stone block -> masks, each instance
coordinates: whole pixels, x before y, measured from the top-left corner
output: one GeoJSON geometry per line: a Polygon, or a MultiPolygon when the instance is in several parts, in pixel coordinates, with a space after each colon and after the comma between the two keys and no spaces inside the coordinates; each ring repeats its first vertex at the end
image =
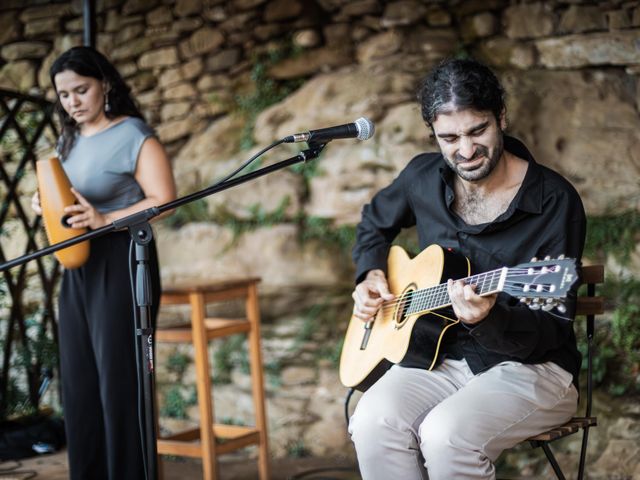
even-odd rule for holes
{"type": "Polygon", "coordinates": [[[203,9],[203,0],[176,0],[174,9],[174,13],[179,17],[186,17],[192,15],[196,15],[201,13],[203,9]]]}
{"type": "Polygon", "coordinates": [[[176,47],[166,47],[157,50],[153,50],[142,54],[138,60],[138,64],[139,68],[143,69],[172,66],[178,64],[178,55],[176,47]]]}
{"type": "Polygon", "coordinates": [[[639,34],[640,30],[636,29],[607,33],[595,33],[579,35],[572,35],[535,41],[535,45],[540,55],[540,64],[548,68],[577,68],[596,65],[624,65],[640,63],[640,39],[639,34]]]}
{"type": "Polygon", "coordinates": [[[37,6],[24,9],[19,16],[21,23],[27,24],[35,20],[40,20],[50,18],[52,17],[59,18],[63,16],[69,16],[74,13],[70,3],[61,4],[37,6]]]}
{"type": "Polygon", "coordinates": [[[12,42],[20,38],[20,25],[18,21],[17,16],[15,12],[4,12],[0,14],[0,45],[4,45],[12,42]]]}
{"type": "Polygon", "coordinates": [[[463,20],[461,31],[461,34],[465,40],[469,40],[491,36],[497,32],[499,26],[499,22],[495,15],[490,12],[483,12],[478,14],[467,17],[463,20]]]}
{"type": "Polygon", "coordinates": [[[3,58],[9,61],[12,61],[24,59],[38,59],[44,57],[49,52],[50,46],[48,43],[36,41],[23,41],[7,44],[1,48],[0,53],[3,58]]]}
{"type": "Polygon", "coordinates": [[[236,64],[240,58],[241,53],[239,49],[231,48],[233,49],[227,49],[216,53],[206,58],[204,67],[207,72],[217,72],[225,70],[236,64]]]}
{"type": "Polygon", "coordinates": [[[187,56],[190,57],[210,52],[215,50],[222,45],[224,38],[222,34],[219,30],[208,27],[202,27],[192,34],[188,43],[190,55],[187,56]]]}
{"type": "Polygon", "coordinates": [[[634,9],[632,15],[632,21],[631,19],[632,26],[636,27],[640,26],[640,6],[634,9]]]}
{"type": "Polygon", "coordinates": [[[232,16],[228,18],[223,22],[219,24],[219,28],[224,32],[245,32],[252,27],[254,22],[252,22],[257,15],[253,12],[243,12],[232,16]]]}
{"type": "Polygon", "coordinates": [[[264,4],[267,0],[233,0],[232,4],[236,9],[241,10],[246,10],[253,9],[258,6],[264,4]]]}
{"type": "Polygon", "coordinates": [[[450,26],[452,21],[451,14],[445,10],[441,8],[436,8],[432,10],[429,10],[426,16],[428,25],[436,27],[441,27],[450,26]]]}
{"type": "Polygon", "coordinates": [[[599,7],[594,5],[571,5],[562,15],[558,29],[558,33],[580,33],[592,31],[603,30],[607,28],[605,17],[603,13],[599,7]]]}
{"type": "Polygon", "coordinates": [[[52,17],[50,18],[38,19],[25,24],[24,33],[26,38],[40,37],[49,34],[55,34],[59,32],[60,28],[60,17],[52,17]]]}
{"type": "Polygon", "coordinates": [[[132,87],[132,91],[136,93],[146,91],[156,86],[157,82],[157,77],[154,73],[146,71],[146,72],[143,71],[136,74],[128,80],[128,84],[132,87]]]}
{"type": "Polygon", "coordinates": [[[127,0],[122,7],[122,15],[127,16],[133,14],[145,13],[151,10],[157,6],[160,0],[127,0]]]}
{"type": "Polygon", "coordinates": [[[168,143],[187,137],[193,132],[194,126],[193,122],[188,117],[183,119],[170,121],[165,122],[158,126],[156,130],[160,141],[168,143]]]}
{"type": "Polygon", "coordinates": [[[173,20],[173,16],[170,9],[165,5],[161,5],[148,13],[146,16],[147,24],[152,26],[159,25],[168,24],[173,20]]]}
{"type": "Polygon", "coordinates": [[[358,46],[356,55],[359,63],[364,63],[389,56],[399,52],[403,44],[404,39],[400,33],[394,30],[390,30],[371,37],[358,46]]]}
{"type": "Polygon", "coordinates": [[[175,120],[183,118],[188,114],[191,109],[191,102],[187,101],[183,101],[179,102],[165,103],[162,107],[160,115],[163,123],[171,120],[175,120]]]}
{"type": "Polygon", "coordinates": [[[272,0],[267,5],[264,11],[264,20],[266,23],[277,22],[294,18],[301,14],[303,10],[303,6],[300,0],[272,0]]]}
{"type": "Polygon", "coordinates": [[[175,85],[169,88],[163,92],[163,99],[168,100],[190,99],[196,97],[196,92],[192,84],[187,82],[175,85]]]}
{"type": "Polygon", "coordinates": [[[132,40],[124,44],[113,49],[110,54],[110,58],[114,61],[120,61],[131,60],[149,51],[152,47],[152,43],[150,39],[145,37],[141,37],[132,40]]]}
{"type": "Polygon", "coordinates": [[[204,67],[203,64],[202,59],[198,57],[184,63],[180,67],[182,72],[185,79],[189,80],[199,76],[202,72],[204,67]]]}
{"type": "Polygon", "coordinates": [[[377,14],[381,12],[381,7],[379,2],[375,0],[357,0],[350,2],[346,3],[342,8],[340,12],[343,16],[352,17],[359,17],[372,14],[377,14]]]}
{"type": "Polygon", "coordinates": [[[172,30],[179,32],[191,32],[196,30],[202,26],[203,22],[202,18],[198,17],[191,17],[185,18],[177,19],[172,22],[172,30]]]}
{"type": "Polygon", "coordinates": [[[610,30],[618,30],[625,29],[631,27],[631,17],[627,9],[621,9],[617,10],[610,11],[606,13],[607,23],[610,30]]]}
{"type": "Polygon", "coordinates": [[[184,75],[183,75],[181,67],[176,67],[163,70],[159,77],[158,83],[158,87],[165,89],[181,82],[184,80],[184,75]]]}
{"type": "Polygon", "coordinates": [[[30,89],[36,86],[36,69],[35,64],[27,60],[19,60],[5,64],[5,65],[0,68],[0,87],[25,93],[29,92],[30,89]]]}
{"type": "Polygon", "coordinates": [[[343,45],[347,42],[351,42],[351,25],[347,23],[338,23],[336,24],[331,24],[324,26],[323,30],[324,34],[325,44],[328,46],[336,46],[343,45]]]}
{"type": "Polygon", "coordinates": [[[129,24],[123,27],[116,32],[114,32],[114,40],[115,44],[119,46],[137,38],[141,38],[145,32],[145,27],[144,23],[140,22],[140,23],[129,24]]]}
{"type": "Polygon", "coordinates": [[[510,38],[520,39],[521,38],[535,38],[547,36],[553,34],[554,16],[551,4],[544,2],[537,2],[529,4],[520,4],[511,6],[506,9],[503,14],[503,23],[505,26],[505,34],[510,38]]]}
{"type": "Polygon", "coordinates": [[[382,26],[385,28],[389,28],[412,25],[425,19],[426,8],[422,3],[412,0],[401,0],[399,1],[391,2],[386,4],[384,12],[380,21],[382,26]]]}
{"type": "Polygon", "coordinates": [[[305,77],[317,72],[327,71],[334,68],[346,65],[352,62],[353,58],[350,50],[326,47],[322,47],[317,49],[307,51],[303,56],[283,60],[269,69],[269,75],[278,79],[288,79],[305,77]]]}
{"type": "Polygon", "coordinates": [[[204,92],[217,89],[227,88],[231,86],[231,80],[228,75],[224,74],[205,74],[199,78],[196,87],[199,91],[204,92]]]}
{"type": "Polygon", "coordinates": [[[306,29],[295,32],[292,39],[294,45],[301,48],[313,48],[319,46],[321,42],[321,37],[317,31],[313,29],[306,29]]]}

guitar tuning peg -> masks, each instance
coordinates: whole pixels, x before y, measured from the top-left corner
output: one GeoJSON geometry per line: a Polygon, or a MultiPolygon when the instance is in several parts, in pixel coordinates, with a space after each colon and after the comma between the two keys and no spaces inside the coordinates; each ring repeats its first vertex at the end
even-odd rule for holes
{"type": "Polygon", "coordinates": [[[531,258],[531,262],[537,262],[538,260],[539,259],[535,256],[531,258]]]}
{"type": "Polygon", "coordinates": [[[563,304],[561,303],[557,305],[557,310],[561,313],[563,314],[566,313],[566,306],[563,304]]]}
{"type": "Polygon", "coordinates": [[[560,255],[556,258],[559,260],[563,260],[565,259],[565,255],[563,254],[560,255]]]}
{"type": "Polygon", "coordinates": [[[551,260],[551,257],[552,256],[548,255],[544,257],[544,260],[547,261],[551,260]]]}
{"type": "Polygon", "coordinates": [[[526,303],[524,304],[528,303],[528,298],[523,297],[522,299],[521,297],[519,301],[522,303],[526,303]]]}
{"type": "Polygon", "coordinates": [[[546,303],[542,306],[542,310],[545,311],[549,311],[556,307],[556,303],[558,303],[552,300],[554,299],[548,299],[546,303]]]}
{"type": "Polygon", "coordinates": [[[539,298],[534,298],[529,305],[528,303],[530,309],[535,310],[539,310],[541,307],[539,298]]]}

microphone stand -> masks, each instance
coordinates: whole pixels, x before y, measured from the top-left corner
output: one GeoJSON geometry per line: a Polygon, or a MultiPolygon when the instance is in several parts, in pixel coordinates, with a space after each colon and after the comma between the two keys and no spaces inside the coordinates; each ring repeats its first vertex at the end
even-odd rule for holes
{"type": "Polygon", "coordinates": [[[143,455],[146,459],[146,472],[147,480],[158,480],[157,463],[157,437],[155,417],[155,389],[153,339],[153,328],[150,323],[152,298],[150,274],[148,262],[149,258],[148,244],[153,240],[153,233],[149,221],[162,213],[192,202],[289,166],[317,158],[326,145],[326,143],[309,143],[307,149],[300,152],[295,156],[238,177],[227,180],[157,207],[152,207],[119,219],[108,225],[9,261],[0,265],[0,272],[4,271],[70,246],[105,235],[116,230],[127,229],[135,245],[136,272],[134,289],[137,311],[135,328],[136,336],[136,354],[140,356],[138,378],[142,379],[144,404],[143,418],[144,422],[143,440],[144,444],[143,455]]]}

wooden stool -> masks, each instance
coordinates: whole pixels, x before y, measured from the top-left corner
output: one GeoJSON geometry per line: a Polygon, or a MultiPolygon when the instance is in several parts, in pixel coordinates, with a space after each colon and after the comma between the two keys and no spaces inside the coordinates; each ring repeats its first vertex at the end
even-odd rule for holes
{"type": "Polygon", "coordinates": [[[194,347],[197,382],[197,395],[201,426],[165,437],[159,437],[157,444],[158,454],[164,454],[202,458],[204,480],[214,480],[218,477],[216,456],[255,444],[259,446],[258,468],[260,480],[269,480],[269,460],[260,339],[260,321],[257,290],[258,277],[203,285],[165,290],[162,294],[161,305],[189,304],[191,308],[191,325],[157,329],[156,338],[157,342],[192,342],[194,347]],[[215,424],[208,356],[208,341],[212,339],[245,332],[248,337],[253,400],[255,416],[255,427],[215,424]],[[206,307],[208,303],[230,300],[246,297],[246,319],[206,318],[206,307]]]}

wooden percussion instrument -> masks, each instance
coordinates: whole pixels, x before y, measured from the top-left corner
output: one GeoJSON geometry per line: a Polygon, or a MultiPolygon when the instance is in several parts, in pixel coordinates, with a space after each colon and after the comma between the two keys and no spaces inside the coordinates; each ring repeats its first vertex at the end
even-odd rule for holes
{"type": "MultiPolygon", "coordinates": [[[[36,172],[42,213],[45,229],[49,243],[53,244],[76,237],[87,232],[87,228],[71,228],[66,222],[69,216],[64,212],[64,208],[77,202],[71,190],[71,184],[57,156],[52,158],[36,161],[36,172]]],[[[53,252],[57,259],[64,267],[70,269],[77,268],[85,263],[89,255],[89,241],[85,241],[75,245],[53,252]]]]}

